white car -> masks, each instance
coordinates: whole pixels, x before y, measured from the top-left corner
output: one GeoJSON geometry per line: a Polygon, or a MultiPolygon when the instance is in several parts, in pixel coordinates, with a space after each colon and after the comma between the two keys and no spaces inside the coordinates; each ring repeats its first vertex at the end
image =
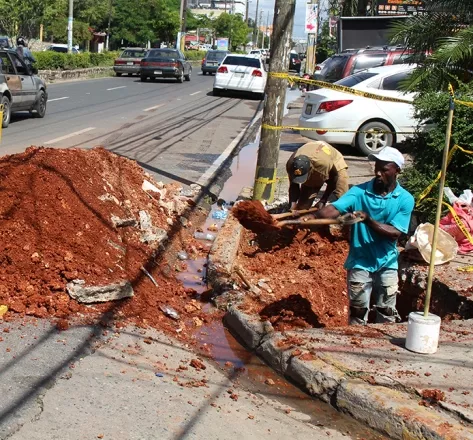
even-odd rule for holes
{"type": "Polygon", "coordinates": [[[262,59],[258,56],[247,55],[229,54],[225,58],[220,65],[216,73],[213,86],[213,95],[218,96],[224,90],[241,91],[245,92],[256,93],[263,100],[267,78],[267,74],[262,59]]]}
{"type": "MultiPolygon", "coordinates": [[[[325,141],[332,144],[345,144],[355,146],[363,153],[368,155],[385,147],[401,142],[410,136],[415,130],[417,122],[414,118],[412,104],[391,102],[372,99],[328,89],[323,88],[307,93],[299,120],[299,126],[307,128],[320,128],[320,130],[300,132],[305,136],[311,139],[325,141]],[[362,131],[367,133],[333,132],[325,129],[362,131]],[[388,131],[393,133],[383,133],[379,131],[388,131]]],[[[367,69],[345,78],[335,83],[379,95],[397,98],[412,102],[416,94],[400,91],[400,85],[408,76],[416,66],[412,64],[401,64],[367,69]]]]}

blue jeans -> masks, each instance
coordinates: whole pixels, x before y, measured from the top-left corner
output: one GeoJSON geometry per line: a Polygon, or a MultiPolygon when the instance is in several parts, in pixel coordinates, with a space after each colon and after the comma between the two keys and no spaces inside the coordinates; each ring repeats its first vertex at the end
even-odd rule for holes
{"type": "Polygon", "coordinates": [[[397,269],[383,269],[377,272],[370,272],[360,269],[353,269],[348,271],[347,281],[350,304],[350,324],[366,324],[368,319],[371,295],[373,291],[375,296],[376,320],[377,323],[394,323],[399,317],[396,307],[396,296],[398,292],[398,273],[397,269]]]}

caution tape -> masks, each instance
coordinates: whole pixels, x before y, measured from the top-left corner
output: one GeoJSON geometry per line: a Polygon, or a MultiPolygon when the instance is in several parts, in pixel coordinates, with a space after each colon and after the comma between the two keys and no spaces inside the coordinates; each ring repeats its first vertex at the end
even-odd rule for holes
{"type": "Polygon", "coordinates": [[[466,106],[472,108],[473,108],[473,102],[468,101],[464,101],[456,99],[454,99],[454,103],[460,105],[466,106]]]}
{"type": "Polygon", "coordinates": [[[415,132],[397,132],[373,129],[365,131],[355,130],[334,129],[328,128],[312,128],[296,126],[276,126],[268,124],[262,124],[262,129],[275,130],[284,130],[307,131],[323,131],[327,132],[348,133],[372,133],[395,134],[400,134],[411,135],[415,132]]]}
{"type": "Polygon", "coordinates": [[[310,84],[325,88],[342,92],[371,99],[388,102],[403,103],[412,104],[412,101],[407,100],[398,98],[389,97],[354,89],[350,87],[338,85],[330,83],[323,81],[307,79],[287,74],[287,73],[270,72],[269,75],[270,76],[281,79],[286,79],[293,83],[298,82],[310,84]]]}
{"type": "Polygon", "coordinates": [[[465,226],[463,222],[459,217],[452,206],[446,202],[442,202],[442,204],[446,206],[449,210],[455,222],[461,231],[471,244],[473,244],[473,238],[465,226]]]}
{"type": "MultiPolygon", "coordinates": [[[[419,196],[417,201],[417,205],[418,204],[428,195],[439,180],[440,180],[441,176],[441,172],[440,170],[437,176],[419,196]]],[[[466,154],[473,155],[473,151],[465,149],[459,145],[455,144],[450,151],[448,156],[447,159],[447,168],[450,163],[454,154],[458,149],[466,154]]]]}
{"type": "Polygon", "coordinates": [[[457,271],[464,272],[473,272],[473,266],[469,265],[471,266],[459,267],[458,266],[457,271]]]}

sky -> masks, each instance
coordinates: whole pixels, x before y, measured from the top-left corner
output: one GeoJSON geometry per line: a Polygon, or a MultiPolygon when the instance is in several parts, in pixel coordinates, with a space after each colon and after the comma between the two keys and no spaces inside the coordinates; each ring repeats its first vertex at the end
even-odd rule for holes
{"type": "MultiPolygon", "coordinates": [[[[304,31],[305,19],[305,9],[307,0],[296,0],[296,7],[294,23],[293,37],[297,39],[299,38],[304,39],[308,38],[304,31]]],[[[263,23],[266,23],[268,10],[269,12],[269,21],[272,25],[275,0],[259,0],[259,11],[263,10],[263,23]]],[[[254,19],[256,12],[256,0],[250,0],[249,7],[249,16],[254,19]]]]}

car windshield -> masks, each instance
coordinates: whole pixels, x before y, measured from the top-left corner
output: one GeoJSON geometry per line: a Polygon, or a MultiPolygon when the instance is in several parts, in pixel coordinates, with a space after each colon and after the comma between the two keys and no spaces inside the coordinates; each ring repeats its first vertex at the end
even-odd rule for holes
{"type": "Polygon", "coordinates": [[[217,52],[208,52],[206,58],[208,60],[219,60],[219,61],[224,59],[226,55],[226,52],[220,51],[221,52],[215,51],[217,52]]]}
{"type": "Polygon", "coordinates": [[[323,66],[322,70],[320,71],[320,75],[327,81],[334,82],[342,78],[343,76],[344,69],[350,57],[348,56],[333,56],[326,61],[323,66]]]}
{"type": "Polygon", "coordinates": [[[63,53],[67,53],[68,50],[67,47],[66,47],[53,46],[49,48],[50,50],[63,53]]]}
{"type": "Polygon", "coordinates": [[[256,58],[245,57],[227,56],[224,61],[223,64],[229,65],[242,66],[260,68],[260,60],[256,58]]]}
{"type": "Polygon", "coordinates": [[[141,58],[144,56],[145,52],[141,50],[125,50],[121,55],[120,57],[123,58],[141,58]]]}
{"type": "Polygon", "coordinates": [[[361,73],[354,74],[336,82],[335,83],[335,84],[349,87],[352,87],[364,81],[377,75],[379,74],[377,73],[359,72],[361,73]]]}
{"type": "Polygon", "coordinates": [[[179,58],[177,51],[169,51],[155,50],[151,50],[148,55],[148,57],[157,58],[179,58]]]}

